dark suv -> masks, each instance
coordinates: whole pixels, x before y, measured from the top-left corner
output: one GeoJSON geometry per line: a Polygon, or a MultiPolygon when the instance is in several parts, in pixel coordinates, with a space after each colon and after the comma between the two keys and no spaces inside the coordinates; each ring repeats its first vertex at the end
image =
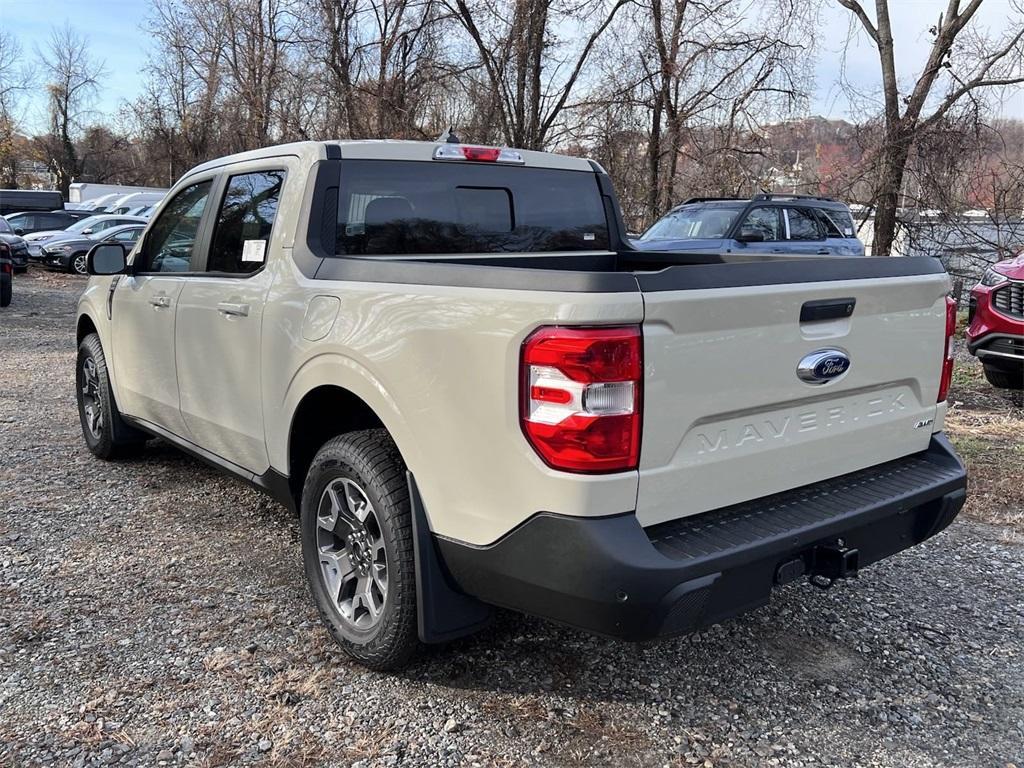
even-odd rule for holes
{"type": "Polygon", "coordinates": [[[687,251],[720,255],[726,260],[741,260],[745,257],[762,257],[766,255],[822,257],[827,256],[853,257],[866,255],[864,246],[857,237],[853,219],[847,204],[829,198],[790,194],[760,194],[748,200],[732,198],[693,198],[672,209],[632,243],[637,249],[647,251],[687,251]]]}
{"type": "Polygon", "coordinates": [[[62,230],[89,216],[93,215],[93,211],[80,211],[57,210],[48,212],[36,211],[26,211],[9,214],[5,218],[16,234],[21,235],[30,234],[41,231],[62,230]]]}

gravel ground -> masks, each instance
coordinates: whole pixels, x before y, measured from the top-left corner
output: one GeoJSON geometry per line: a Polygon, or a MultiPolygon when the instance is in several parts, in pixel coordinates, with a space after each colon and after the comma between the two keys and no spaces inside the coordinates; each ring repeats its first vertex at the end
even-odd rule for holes
{"type": "Polygon", "coordinates": [[[108,464],[92,458],[82,444],[73,397],[73,321],[79,279],[33,272],[16,280],[14,301],[0,319],[0,765],[416,765],[991,766],[1024,765],[1024,547],[1006,540],[1000,528],[962,519],[937,539],[865,571],[861,578],[823,593],[803,583],[782,589],[769,607],[690,637],[646,646],[615,643],[507,613],[481,634],[436,651],[401,675],[376,674],[347,662],[321,631],[301,574],[296,520],[269,500],[158,442],[138,461],[108,464]]]}

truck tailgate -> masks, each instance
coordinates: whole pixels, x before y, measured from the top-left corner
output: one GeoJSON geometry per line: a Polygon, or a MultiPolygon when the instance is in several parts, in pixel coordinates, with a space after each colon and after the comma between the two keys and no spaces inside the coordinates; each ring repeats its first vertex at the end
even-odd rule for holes
{"type": "Polygon", "coordinates": [[[945,299],[950,280],[934,259],[860,259],[676,267],[637,277],[644,295],[644,420],[637,507],[638,521],[647,526],[731,505],[845,474],[927,449],[933,430],[945,339],[945,299]],[[818,350],[836,350],[849,359],[847,372],[820,383],[799,378],[796,369],[818,350]],[[814,308],[824,306],[825,318],[813,318],[814,308]],[[854,301],[852,313],[843,307],[847,299],[854,301]]]}

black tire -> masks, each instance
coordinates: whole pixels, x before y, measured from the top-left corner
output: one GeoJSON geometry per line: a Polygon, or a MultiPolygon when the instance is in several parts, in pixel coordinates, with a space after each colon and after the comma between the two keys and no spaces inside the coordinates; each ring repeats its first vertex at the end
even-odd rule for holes
{"type": "MultiPolygon", "coordinates": [[[[351,658],[374,670],[395,670],[407,664],[422,647],[418,637],[414,555],[409,497],[405,466],[396,446],[386,430],[378,429],[348,433],[331,439],[317,453],[306,476],[301,499],[302,545],[306,576],[318,611],[331,636],[351,658]],[[382,604],[372,626],[360,629],[353,618],[344,616],[338,597],[364,583],[372,590],[374,576],[361,575],[351,564],[357,557],[350,558],[348,581],[335,570],[338,580],[333,598],[328,587],[330,565],[321,565],[322,553],[344,551],[359,555],[359,542],[350,543],[349,537],[326,532],[325,524],[330,516],[329,488],[337,489],[343,483],[356,486],[372,509],[362,535],[372,527],[386,554],[385,569],[387,589],[381,600],[382,604]],[[325,537],[336,543],[332,546],[324,544],[325,537]]],[[[354,617],[357,603],[353,598],[349,607],[354,617]]],[[[368,609],[359,620],[369,617],[368,609]]],[[[369,544],[364,554],[373,550],[369,544]]],[[[335,521],[343,516],[335,513],[335,521]]]]}
{"type": "Polygon", "coordinates": [[[1022,363],[1022,370],[1016,373],[986,365],[983,367],[985,376],[989,383],[996,388],[1020,390],[1024,389],[1024,363],[1022,363]]]}
{"type": "Polygon", "coordinates": [[[68,266],[67,271],[72,274],[84,275],[88,275],[87,268],[87,252],[79,252],[71,255],[68,260],[68,266]]]}
{"type": "Polygon", "coordinates": [[[111,459],[136,454],[143,448],[147,435],[126,424],[119,413],[110,384],[102,346],[97,334],[89,334],[80,342],[76,367],[76,394],[83,435],[87,446],[94,455],[104,459],[111,459]],[[97,404],[99,408],[98,419],[96,409],[97,404]]]}
{"type": "Polygon", "coordinates": [[[21,266],[23,267],[15,267],[13,270],[15,274],[23,274],[27,273],[29,267],[25,266],[21,266]]]}
{"type": "Polygon", "coordinates": [[[0,274],[0,307],[6,307],[12,302],[13,282],[11,275],[7,274],[0,274]]]}

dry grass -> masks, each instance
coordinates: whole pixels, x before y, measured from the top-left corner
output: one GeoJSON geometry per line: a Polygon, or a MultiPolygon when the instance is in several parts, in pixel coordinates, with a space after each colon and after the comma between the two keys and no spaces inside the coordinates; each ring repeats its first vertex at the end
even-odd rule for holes
{"type": "Polygon", "coordinates": [[[1024,398],[1021,393],[995,389],[985,381],[980,364],[972,358],[960,357],[955,368],[950,398],[952,405],[946,417],[946,430],[968,468],[969,478],[969,495],[965,511],[967,515],[985,522],[1008,526],[1007,539],[1024,542],[1024,398]]]}

